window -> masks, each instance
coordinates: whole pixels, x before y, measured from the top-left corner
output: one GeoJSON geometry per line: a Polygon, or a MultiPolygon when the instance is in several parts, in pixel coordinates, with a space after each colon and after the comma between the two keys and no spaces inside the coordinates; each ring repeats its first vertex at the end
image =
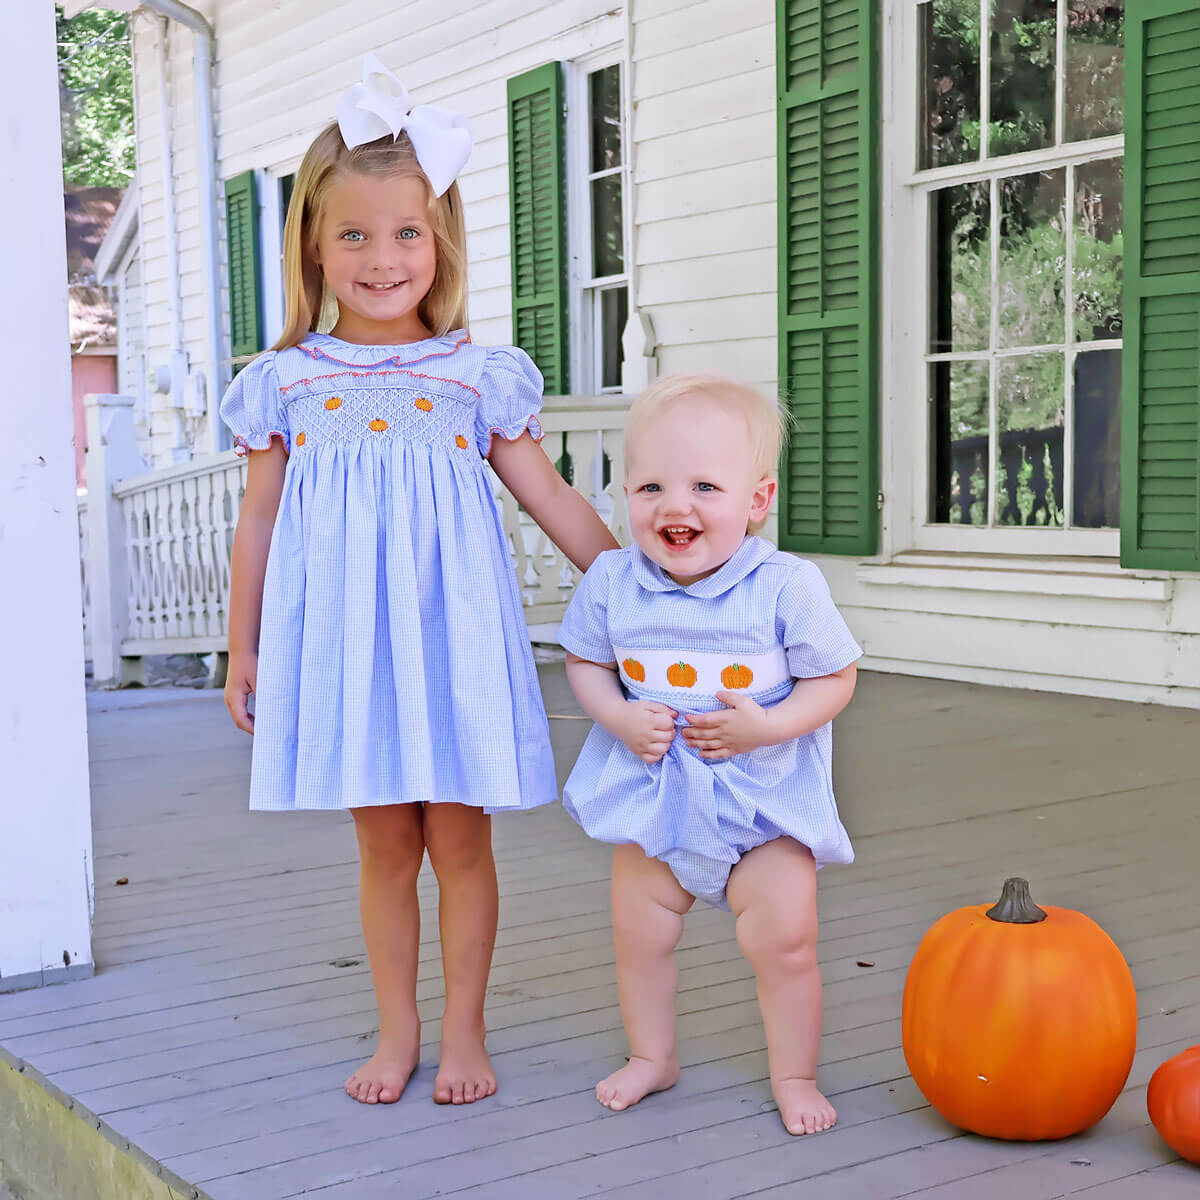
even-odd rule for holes
{"type": "MultiPolygon", "coordinates": [[[[1104,0],[919,0],[914,43],[918,52],[916,167],[908,185],[926,206],[928,305],[921,350],[929,411],[925,508],[916,525],[1038,530],[1045,550],[1084,552],[1086,543],[1050,532],[1112,530],[1118,525],[1122,300],[1124,3],[1104,0]]],[[[1091,543],[1091,552],[1116,552],[1112,533],[1105,544],[1091,543]]]]}
{"type": "Polygon", "coordinates": [[[621,391],[622,338],[629,311],[625,205],[628,164],[622,66],[615,62],[604,65],[579,64],[570,77],[568,100],[568,188],[571,276],[570,317],[573,390],[588,393],[621,391]]]}

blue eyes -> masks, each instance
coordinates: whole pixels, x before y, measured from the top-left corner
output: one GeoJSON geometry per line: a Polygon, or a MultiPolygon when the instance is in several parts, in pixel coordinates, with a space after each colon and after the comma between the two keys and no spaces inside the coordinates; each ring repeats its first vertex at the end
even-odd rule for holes
{"type": "MultiPolygon", "coordinates": [[[[696,489],[704,493],[714,492],[718,490],[717,486],[708,482],[700,482],[695,485],[696,489]]],[[[648,483],[643,485],[640,490],[647,493],[657,494],[662,490],[660,485],[656,483],[648,483]]]]}
{"type": "MultiPolygon", "coordinates": [[[[366,236],[360,230],[347,230],[340,235],[342,240],[358,244],[366,240],[366,236]]],[[[420,236],[419,230],[411,227],[405,227],[398,235],[400,240],[412,240],[420,236]]]]}

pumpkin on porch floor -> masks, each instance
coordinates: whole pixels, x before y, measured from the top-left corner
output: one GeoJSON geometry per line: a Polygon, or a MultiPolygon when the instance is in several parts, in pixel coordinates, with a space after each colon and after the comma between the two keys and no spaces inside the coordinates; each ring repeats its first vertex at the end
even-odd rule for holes
{"type": "Polygon", "coordinates": [[[1008,879],[998,904],[963,907],[944,916],[929,929],[918,948],[906,978],[902,1010],[902,1046],[913,1080],[933,1107],[952,1124],[974,1133],[1010,1140],[1053,1140],[1090,1128],[1106,1114],[1125,1085],[1135,1052],[1137,1017],[1136,994],[1129,968],[1115,944],[1093,920],[1074,910],[1034,904],[1024,879],[1008,879]]]}
{"type": "Polygon", "coordinates": [[[1196,1045],[1163,1062],[1152,1075],[1147,1092],[1147,1107],[1151,1121],[1159,1134],[1171,1149],[1190,1162],[1200,1164],[1200,1045],[1196,1045]]]}

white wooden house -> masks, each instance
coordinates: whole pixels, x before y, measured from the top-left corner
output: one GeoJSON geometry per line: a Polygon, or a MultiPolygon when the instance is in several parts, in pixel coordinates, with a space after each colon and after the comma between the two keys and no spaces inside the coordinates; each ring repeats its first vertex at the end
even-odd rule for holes
{"type": "Polygon", "coordinates": [[[1189,0],[1031,0],[993,5],[972,0],[383,0],[203,0],[193,9],[158,0],[133,15],[138,151],[135,230],[120,259],[145,311],[122,326],[122,362],[142,360],[135,384],[144,457],[159,468],[227,448],[215,411],[234,356],[268,346],[281,325],[280,232],[293,171],[370,50],[396,71],[417,100],[453,106],[472,118],[478,145],[461,181],[469,233],[472,335],[478,342],[520,341],[579,417],[659,372],[714,367],[783,393],[795,416],[778,513],[779,544],[818,560],[874,669],[1186,705],[1200,705],[1200,114],[1192,98],[1200,67],[1200,2],[1189,0]]]}

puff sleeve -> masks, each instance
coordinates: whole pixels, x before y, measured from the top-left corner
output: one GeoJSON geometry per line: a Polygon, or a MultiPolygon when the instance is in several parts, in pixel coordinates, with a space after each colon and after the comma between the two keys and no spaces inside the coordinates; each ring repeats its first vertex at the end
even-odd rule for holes
{"type": "Polygon", "coordinates": [[[796,560],[796,569],[779,593],[777,617],[792,677],[803,679],[823,677],[845,668],[858,660],[863,653],[833,601],[826,581],[818,566],[805,560],[796,560]]]}
{"type": "Polygon", "coordinates": [[[273,438],[280,437],[286,450],[291,452],[291,439],[275,364],[275,351],[269,351],[252,360],[234,379],[221,401],[220,416],[233,434],[236,453],[243,457],[251,451],[268,449],[273,438]]]}
{"type": "Polygon", "coordinates": [[[622,550],[601,552],[579,582],[570,601],[559,630],[559,641],[567,651],[591,662],[609,664],[616,660],[610,636],[607,611],[609,596],[609,564],[612,555],[620,555],[622,550]]]}
{"type": "Polygon", "coordinates": [[[476,411],[475,435],[479,453],[486,458],[490,452],[493,437],[497,435],[507,440],[517,440],[527,429],[535,440],[541,440],[542,430],[537,415],[542,408],[543,377],[528,355],[518,347],[491,347],[487,352],[479,386],[480,396],[476,411]]]}

